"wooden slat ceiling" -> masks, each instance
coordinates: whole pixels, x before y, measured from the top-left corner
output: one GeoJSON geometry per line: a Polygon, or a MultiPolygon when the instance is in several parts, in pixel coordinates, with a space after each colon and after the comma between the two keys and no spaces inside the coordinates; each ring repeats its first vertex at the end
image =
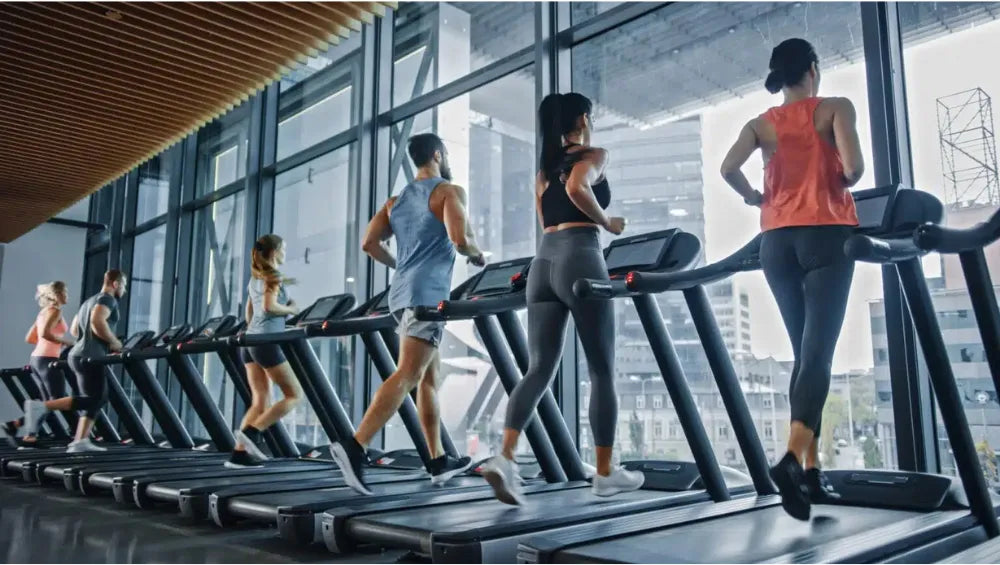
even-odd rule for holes
{"type": "Polygon", "coordinates": [[[0,242],[11,241],[242,102],[285,73],[369,23],[395,2],[116,2],[66,2],[0,3],[0,242]]]}

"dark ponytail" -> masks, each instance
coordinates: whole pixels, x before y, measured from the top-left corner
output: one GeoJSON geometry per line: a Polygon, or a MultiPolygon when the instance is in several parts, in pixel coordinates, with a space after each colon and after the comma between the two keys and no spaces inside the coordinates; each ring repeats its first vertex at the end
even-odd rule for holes
{"type": "Polygon", "coordinates": [[[791,38],[782,42],[772,50],[769,66],[770,71],[765,81],[765,88],[773,94],[779,92],[783,87],[798,85],[814,63],[818,64],[818,58],[813,47],[808,41],[798,38],[791,38]]]}
{"type": "Polygon", "coordinates": [[[547,174],[553,172],[559,165],[559,160],[563,144],[563,136],[576,130],[579,118],[585,114],[589,115],[592,111],[592,103],[588,98],[578,93],[573,92],[565,94],[554,93],[546,96],[541,102],[538,113],[538,125],[542,134],[542,145],[540,155],[540,170],[547,174]]]}

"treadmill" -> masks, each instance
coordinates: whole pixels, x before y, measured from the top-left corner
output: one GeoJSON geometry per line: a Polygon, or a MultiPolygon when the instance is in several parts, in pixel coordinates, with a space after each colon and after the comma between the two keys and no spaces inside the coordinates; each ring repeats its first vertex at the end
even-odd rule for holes
{"type": "MultiPolygon", "coordinates": [[[[155,452],[161,449],[155,439],[145,427],[135,408],[126,395],[119,380],[108,368],[106,374],[109,397],[109,402],[128,434],[129,439],[118,443],[105,444],[109,451],[69,454],[64,449],[26,450],[0,456],[0,476],[20,476],[23,480],[31,482],[44,482],[47,477],[43,470],[50,465],[73,462],[108,461],[132,455],[155,452]]],[[[111,354],[100,360],[105,366],[117,363],[132,349],[146,345],[154,336],[149,331],[136,333],[125,341],[122,354],[111,354]]],[[[137,373],[132,377],[141,394],[160,386],[146,369],[145,373],[137,373]]],[[[120,438],[101,411],[95,423],[95,427],[104,438],[120,438]]],[[[143,397],[147,403],[158,403],[157,396],[143,397]]],[[[71,490],[75,489],[75,483],[64,483],[71,490]]],[[[65,360],[54,363],[65,364],[65,360]]]]}
{"type": "MultiPolygon", "coordinates": [[[[229,469],[220,464],[176,469],[150,469],[127,472],[110,472],[94,476],[91,482],[100,482],[102,487],[112,489],[120,502],[133,502],[140,507],[147,508],[162,503],[178,506],[183,517],[202,519],[208,516],[208,496],[215,490],[236,485],[266,489],[285,481],[299,482],[309,478],[328,477],[336,467],[329,461],[323,459],[319,448],[309,449],[303,456],[279,421],[267,431],[265,439],[274,458],[267,461],[259,468],[229,469]]],[[[293,369],[299,367],[299,362],[288,343],[302,340],[302,330],[295,325],[340,317],[353,306],[354,298],[349,295],[323,297],[299,315],[289,320],[293,328],[277,334],[244,334],[207,327],[202,336],[176,344],[171,355],[190,363],[187,355],[211,351],[217,352],[233,378],[237,391],[248,406],[251,398],[243,373],[236,361],[236,346],[263,342],[280,343],[293,369]]],[[[307,397],[315,408],[314,387],[298,374],[307,397]]],[[[236,444],[234,437],[227,452],[236,444]]],[[[227,428],[226,435],[233,437],[227,428]]]]}
{"type": "MultiPolygon", "coordinates": [[[[132,479],[166,473],[194,473],[199,471],[232,472],[221,465],[228,457],[235,443],[235,439],[216,403],[204,384],[203,378],[183,347],[226,339],[241,327],[234,316],[223,316],[209,319],[193,332],[185,324],[171,329],[172,338],[163,341],[160,347],[142,349],[129,354],[129,363],[138,363],[144,367],[147,359],[162,358],[166,359],[183,392],[211,438],[211,443],[196,447],[191,446],[195,451],[182,454],[166,454],[139,461],[133,460],[88,466],[78,471],[76,478],[81,492],[111,491],[119,502],[131,503],[134,499],[132,479]]],[[[235,370],[231,365],[234,358],[230,349],[203,345],[197,352],[216,349],[227,373],[235,370]]],[[[249,395],[244,374],[231,374],[235,390],[248,401],[249,395]]],[[[271,432],[284,431],[280,426],[271,432]]],[[[270,439],[274,432],[265,437],[270,439]]]]}
{"type": "MultiPolygon", "coordinates": [[[[914,231],[913,240],[916,246],[925,251],[958,255],[970,296],[972,307],[986,352],[987,361],[993,380],[994,389],[1000,392],[1000,316],[993,282],[990,275],[983,248],[1000,241],[1000,212],[996,212],[989,220],[967,229],[953,229],[934,224],[925,224],[914,231]]],[[[994,538],[946,559],[941,563],[1000,563],[1000,538],[994,538]]]]}
{"type": "MultiPolygon", "coordinates": [[[[921,251],[912,244],[912,231],[918,224],[940,221],[943,206],[930,194],[893,185],[854,193],[861,224],[858,232],[845,246],[845,252],[855,259],[893,265],[900,278],[962,479],[961,483],[946,476],[905,471],[875,470],[825,470],[826,474],[842,497],[840,504],[816,506],[812,522],[797,521],[784,512],[776,495],[727,501],[700,511],[696,508],[638,514],[627,520],[602,520],[529,538],[519,545],[519,562],[628,563],[659,562],[712,563],[740,562],[926,562],[938,552],[957,548],[998,532],[995,506],[983,477],[920,264],[921,251]]],[[[656,292],[673,289],[684,278],[635,271],[626,277],[626,285],[635,291],[656,292]]],[[[750,258],[757,250],[758,239],[721,262],[694,271],[708,272],[727,265],[743,265],[749,271],[750,258]]]]}
{"type": "MultiPolygon", "coordinates": [[[[432,494],[486,488],[485,482],[477,476],[457,476],[443,486],[432,486],[424,468],[430,457],[416,411],[413,394],[402,403],[399,414],[416,448],[416,455],[406,450],[369,458],[366,480],[375,496],[361,495],[346,485],[338,472],[327,472],[324,477],[309,481],[291,481],[281,484],[231,488],[211,493],[210,510],[214,521],[222,527],[242,519],[275,523],[282,538],[297,544],[306,544],[318,539],[319,517],[324,510],[337,505],[352,505],[375,500],[408,500],[432,494]]],[[[377,371],[383,380],[388,379],[396,369],[391,354],[399,349],[395,331],[396,323],[389,312],[387,289],[343,318],[308,324],[301,335],[316,338],[360,336],[377,371]]],[[[305,362],[299,372],[305,386],[311,380],[320,395],[318,402],[325,410],[324,427],[331,440],[353,436],[354,430],[351,421],[314,356],[311,348],[302,338],[295,342],[300,353],[295,356],[305,362]]],[[[442,424],[442,443],[446,453],[458,457],[456,449],[442,424]]]]}
{"type": "MultiPolygon", "coordinates": [[[[120,355],[116,354],[90,359],[91,364],[121,365],[131,378],[160,428],[165,440],[157,444],[159,448],[141,453],[133,450],[110,457],[105,452],[102,457],[78,459],[61,459],[46,465],[36,464],[36,474],[42,479],[62,480],[67,490],[75,490],[83,494],[96,494],[101,490],[92,488],[89,479],[92,475],[111,469],[137,469],[151,467],[179,467],[218,462],[229,454],[215,450],[219,444],[198,446],[185,428],[162,387],[146,363],[148,359],[164,358],[172,344],[189,336],[192,330],[187,323],[171,327],[155,336],[150,332],[141,332],[129,339],[134,343],[120,355]]],[[[192,401],[192,405],[208,429],[227,431],[220,414],[214,423],[211,418],[213,409],[217,413],[201,380],[192,366],[179,367],[171,363],[172,373],[192,401]]],[[[212,435],[214,442],[225,440],[218,432],[212,435]]]]}
{"type": "MultiPolygon", "coordinates": [[[[63,446],[71,440],[72,434],[70,428],[70,424],[55,413],[48,413],[39,426],[37,437],[38,446],[13,447],[6,443],[0,444],[0,451],[6,452],[27,449],[45,448],[55,446],[63,446]]],[[[41,400],[40,390],[31,375],[30,367],[12,368],[0,369],[0,378],[9,392],[11,397],[20,409],[27,399],[41,400]]]]}
{"type": "MultiPolygon", "coordinates": [[[[625,292],[620,276],[639,265],[656,270],[681,273],[699,258],[702,248],[696,237],[675,228],[616,240],[604,253],[612,279],[607,296],[628,296],[634,301],[657,354],[656,359],[674,404],[685,418],[683,428],[696,462],[664,461],[625,461],[625,468],[642,471],[647,478],[643,490],[608,498],[595,498],[585,491],[590,485],[577,475],[569,483],[525,487],[526,504],[517,508],[497,502],[491,491],[473,498],[456,496],[418,504],[373,504],[328,510],[323,517],[323,536],[329,550],[344,553],[363,543],[407,549],[430,557],[434,562],[515,562],[518,539],[530,533],[612,517],[619,520],[639,512],[694,504],[707,505],[752,493],[748,478],[734,470],[730,472],[743,485],[728,488],[704,429],[693,398],[655,301],[648,295],[625,292]],[[612,294],[611,287],[623,290],[612,294]]],[[[500,338],[493,315],[498,316],[514,353],[527,359],[523,330],[513,311],[525,306],[524,293],[516,289],[527,281],[530,258],[489,265],[465,293],[437,308],[445,320],[472,318],[492,358],[500,338]]],[[[713,367],[733,420],[751,418],[727,353],[713,367]]],[[[757,490],[766,493],[773,492],[762,447],[752,428],[740,438],[757,490]]],[[[580,460],[571,439],[553,442],[564,448],[559,457],[580,460]]],[[[699,290],[704,309],[712,316],[705,289],[699,290]]],[[[724,353],[722,338],[712,319],[715,338],[724,353]]],[[[563,422],[552,400],[553,416],[563,422]]],[[[540,416],[545,420],[544,404],[540,404],[540,416]]]]}

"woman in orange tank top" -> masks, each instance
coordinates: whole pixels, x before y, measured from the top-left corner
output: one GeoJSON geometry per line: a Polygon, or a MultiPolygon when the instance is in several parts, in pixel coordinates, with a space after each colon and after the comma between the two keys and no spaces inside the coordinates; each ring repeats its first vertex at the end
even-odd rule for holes
{"type": "MultiPolygon", "coordinates": [[[[67,287],[61,280],[37,286],[35,298],[38,302],[40,310],[24,341],[35,346],[30,358],[29,367],[42,401],[66,396],[66,377],[62,369],[49,367],[52,363],[59,360],[61,349],[75,343],[71,335],[67,333],[67,326],[61,312],[68,299],[67,287]]],[[[8,442],[13,446],[33,447],[37,446],[37,438],[32,434],[27,435],[18,442],[16,437],[17,431],[23,424],[23,419],[4,423],[4,429],[8,442]]]]}
{"type": "Polygon", "coordinates": [[[818,449],[822,411],[830,388],[832,359],[843,322],[854,266],[843,252],[843,245],[858,223],[851,187],[859,181],[864,168],[856,126],[855,108],[847,98],[818,98],[820,78],[818,59],[812,46],[803,39],[788,39],[773,49],[765,86],[772,93],[782,92],[785,101],[746,124],[723,162],[722,175],[747,204],[761,207],[762,238],[759,255],[763,272],[774,295],[792,344],[795,361],[790,386],[791,424],[787,452],[770,472],[781,494],[785,511],[802,520],[809,519],[811,503],[830,503],[839,498],[819,468],[818,449]],[[758,148],[765,159],[764,193],[753,189],[740,169],[758,148]]]}

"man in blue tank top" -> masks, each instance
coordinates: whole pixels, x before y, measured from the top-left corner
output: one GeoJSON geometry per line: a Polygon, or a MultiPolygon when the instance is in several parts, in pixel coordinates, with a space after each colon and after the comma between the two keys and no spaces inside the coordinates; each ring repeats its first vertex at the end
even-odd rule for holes
{"type": "Polygon", "coordinates": [[[484,255],[476,244],[467,215],[465,189],[452,183],[446,148],[438,135],[428,133],[414,136],[409,140],[408,152],[418,171],[414,181],[389,200],[369,223],[363,242],[363,250],[375,260],[395,270],[390,290],[389,305],[397,321],[401,342],[397,370],[378,390],[353,438],[331,445],[331,455],[340,468],[348,485],[364,494],[371,494],[362,477],[366,449],[373,436],[387,423],[413,389],[417,387],[417,408],[432,460],[428,468],[433,484],[440,484],[471,467],[470,457],[456,459],[445,454],[440,437],[440,422],[437,393],[440,365],[438,346],[443,334],[443,323],[417,320],[413,309],[419,306],[435,307],[448,298],[456,252],[478,267],[485,264],[484,255]],[[393,235],[396,239],[397,257],[384,243],[393,235]]]}

